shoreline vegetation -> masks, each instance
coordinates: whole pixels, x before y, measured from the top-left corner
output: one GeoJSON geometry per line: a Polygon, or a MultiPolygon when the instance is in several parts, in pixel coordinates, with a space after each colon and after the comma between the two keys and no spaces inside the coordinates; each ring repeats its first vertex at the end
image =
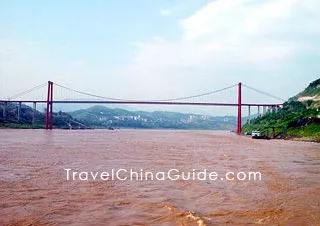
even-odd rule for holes
{"type": "Polygon", "coordinates": [[[309,141],[313,141],[320,142],[320,125],[319,110],[316,108],[308,108],[305,104],[300,102],[293,101],[284,103],[283,108],[279,108],[277,112],[269,112],[262,116],[260,116],[248,122],[242,127],[242,131],[244,134],[256,130],[260,131],[263,135],[269,138],[274,139],[287,139],[309,141]]]}

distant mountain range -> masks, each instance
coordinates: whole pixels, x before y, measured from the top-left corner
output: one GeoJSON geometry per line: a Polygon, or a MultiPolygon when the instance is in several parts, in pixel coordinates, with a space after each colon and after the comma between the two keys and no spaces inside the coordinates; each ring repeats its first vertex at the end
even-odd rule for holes
{"type": "Polygon", "coordinates": [[[163,111],[145,112],[147,111],[130,111],[117,108],[113,109],[102,106],[94,106],[86,109],[74,111],[69,113],[73,118],[79,121],[83,124],[94,127],[103,128],[113,127],[111,128],[138,128],[161,129],[205,129],[228,130],[233,130],[236,125],[236,117],[230,116],[211,116],[163,111]]]}

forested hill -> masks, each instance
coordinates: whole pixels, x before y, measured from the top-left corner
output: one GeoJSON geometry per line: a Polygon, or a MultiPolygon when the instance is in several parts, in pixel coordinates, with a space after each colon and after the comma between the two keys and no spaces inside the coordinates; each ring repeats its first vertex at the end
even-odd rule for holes
{"type": "Polygon", "coordinates": [[[290,101],[297,101],[302,102],[306,101],[307,104],[310,105],[317,107],[319,107],[320,101],[320,79],[318,79],[313,82],[309,84],[309,85],[306,89],[290,99],[290,101]]]}
{"type": "Polygon", "coordinates": [[[243,128],[243,132],[249,132],[255,130],[259,130],[265,135],[279,137],[293,137],[302,138],[308,140],[320,141],[320,79],[317,79],[309,84],[307,88],[285,102],[282,109],[280,109],[276,112],[269,112],[262,116],[256,118],[249,123],[246,123],[243,128]]]}
{"type": "MultiPolygon", "coordinates": [[[[44,128],[45,116],[45,111],[34,110],[30,106],[23,104],[21,105],[20,114],[20,118],[18,118],[18,103],[8,103],[5,107],[5,103],[0,103],[0,110],[1,108],[0,117],[0,128],[44,128]],[[4,116],[4,108],[6,108],[6,113],[4,116]]],[[[53,113],[53,127],[56,128],[66,129],[73,128],[88,128],[77,121],[73,119],[71,115],[67,113],[59,111],[53,113]]]]}

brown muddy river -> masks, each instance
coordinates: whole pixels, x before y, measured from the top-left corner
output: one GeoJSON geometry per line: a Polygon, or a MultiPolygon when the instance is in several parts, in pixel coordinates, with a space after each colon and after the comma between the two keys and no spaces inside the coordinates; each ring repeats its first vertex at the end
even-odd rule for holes
{"type": "Polygon", "coordinates": [[[0,133],[0,225],[218,225],[320,225],[320,144],[304,142],[275,140],[255,140],[220,131],[117,130],[112,131],[106,130],[78,131],[56,130],[51,131],[37,130],[12,130],[2,129],[0,133]],[[218,174],[217,180],[185,180],[181,178],[170,180],[167,174],[163,180],[147,178],[139,180],[124,180],[128,173],[123,170],[119,178],[100,178],[84,180],[86,173],[76,174],[73,181],[73,172],[111,173],[112,169],[158,172],[167,172],[171,169],[196,173],[206,170],[218,174]],[[235,178],[231,180],[226,180],[225,173],[233,171],[235,176],[239,172],[261,172],[261,180],[235,178]],[[71,179],[67,180],[67,173],[65,169],[69,169],[71,179]]]}

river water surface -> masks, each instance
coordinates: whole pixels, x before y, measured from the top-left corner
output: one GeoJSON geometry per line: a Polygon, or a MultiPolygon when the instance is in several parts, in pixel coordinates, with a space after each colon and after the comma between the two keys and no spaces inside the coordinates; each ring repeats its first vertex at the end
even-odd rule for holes
{"type": "Polygon", "coordinates": [[[56,130],[51,131],[37,130],[18,130],[2,129],[0,135],[0,225],[216,225],[320,225],[320,145],[316,143],[276,140],[256,140],[220,131],[181,131],[159,130],[88,130],[78,131],[56,130]],[[67,180],[66,171],[67,167],[73,171],[99,172],[120,169],[148,170],[153,172],[166,171],[173,168],[182,171],[203,170],[214,171],[219,174],[218,180],[178,180],[172,181],[167,178],[163,181],[153,180],[100,180],[93,181],[67,180]],[[223,180],[221,176],[230,171],[237,172],[260,171],[262,180],[223,180]]]}

